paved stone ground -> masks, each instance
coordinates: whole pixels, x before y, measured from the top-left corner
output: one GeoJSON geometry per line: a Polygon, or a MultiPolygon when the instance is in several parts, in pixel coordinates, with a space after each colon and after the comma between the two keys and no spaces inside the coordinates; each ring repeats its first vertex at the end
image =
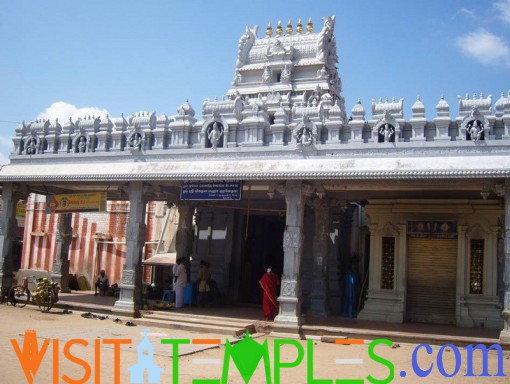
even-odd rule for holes
{"type": "MultiPolygon", "coordinates": [[[[119,383],[130,383],[129,367],[137,363],[138,355],[137,347],[143,337],[144,328],[137,326],[131,327],[124,325],[129,319],[120,319],[123,323],[115,323],[112,316],[104,320],[85,318],[77,311],[67,315],[60,309],[55,309],[48,313],[41,313],[34,307],[19,308],[3,305],[0,309],[0,345],[3,353],[0,361],[1,383],[17,384],[28,383],[20,363],[11,343],[11,339],[17,340],[22,352],[25,330],[36,330],[39,350],[47,337],[52,340],[41,361],[39,368],[35,370],[34,384],[49,384],[70,382],[115,384],[115,359],[113,346],[102,344],[105,339],[130,339],[133,344],[120,347],[119,383]],[[87,346],[76,344],[70,347],[71,354],[80,360],[71,361],[66,357],[65,344],[74,339],[83,339],[89,342],[87,346]],[[94,340],[100,340],[99,365],[95,366],[95,359],[98,355],[94,347],[94,340]],[[54,340],[58,340],[58,354],[54,354],[54,340]],[[55,367],[59,373],[54,377],[55,367]]],[[[510,377],[466,377],[466,351],[460,349],[458,357],[454,347],[444,351],[439,359],[447,373],[453,372],[459,362],[459,373],[454,377],[447,379],[441,375],[437,368],[437,359],[440,354],[440,346],[433,346],[431,356],[422,349],[417,356],[423,370],[434,364],[430,377],[420,379],[412,370],[412,354],[417,345],[404,343],[391,346],[380,345],[375,348],[376,354],[385,359],[386,364],[372,360],[368,352],[370,340],[358,345],[341,345],[312,340],[308,346],[306,341],[295,341],[304,352],[303,360],[296,368],[281,368],[281,383],[308,383],[307,374],[316,379],[359,379],[366,383],[368,374],[387,383],[510,383],[510,377]],[[307,371],[308,347],[313,350],[313,367],[307,371]],[[394,380],[387,380],[390,371],[388,365],[393,367],[394,380]],[[406,377],[401,377],[401,371],[406,371],[406,377]],[[348,359],[341,364],[337,359],[348,359]]],[[[147,331],[150,342],[154,349],[154,363],[163,368],[161,384],[192,383],[193,379],[219,379],[221,375],[225,346],[225,336],[187,332],[170,329],[153,327],[147,331]],[[172,380],[172,352],[169,345],[160,345],[161,338],[198,339],[221,338],[221,346],[197,344],[180,347],[178,382],[172,380]]],[[[288,363],[294,361],[298,355],[295,345],[286,344],[281,347],[281,362],[288,363]]],[[[271,365],[274,369],[274,349],[275,339],[260,335],[253,335],[258,343],[268,340],[271,365]]],[[[498,372],[498,354],[490,351],[488,361],[488,372],[492,376],[498,372]]],[[[245,383],[231,362],[228,383],[245,383]]],[[[266,383],[261,363],[249,383],[266,383]]],[[[501,362],[505,374],[510,376],[510,352],[504,352],[501,362]]],[[[479,375],[482,371],[481,355],[474,354],[474,375],[479,375]]],[[[331,384],[330,380],[319,384],[331,384]]]]}

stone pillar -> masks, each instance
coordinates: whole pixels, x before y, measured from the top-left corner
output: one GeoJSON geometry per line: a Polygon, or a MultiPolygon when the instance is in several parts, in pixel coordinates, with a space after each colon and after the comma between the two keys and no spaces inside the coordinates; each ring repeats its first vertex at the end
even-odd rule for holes
{"type": "Polygon", "coordinates": [[[2,191],[3,207],[0,213],[0,270],[1,288],[10,288],[13,282],[14,272],[14,263],[12,250],[17,228],[16,215],[16,205],[21,196],[14,184],[10,183],[4,183],[2,191]]]}
{"type": "Polygon", "coordinates": [[[504,263],[503,282],[505,287],[504,298],[504,304],[502,314],[504,321],[504,327],[500,334],[500,344],[510,345],[510,183],[506,182],[505,196],[505,213],[504,211],[505,219],[504,246],[504,263]]]}
{"type": "Polygon", "coordinates": [[[328,314],[328,296],[329,292],[328,281],[328,264],[327,266],[330,239],[329,236],[329,202],[325,199],[315,198],[312,204],[314,211],[315,222],[313,244],[313,267],[311,299],[311,313],[324,316],[328,314]]]}
{"type": "Polygon", "coordinates": [[[189,258],[192,252],[193,246],[193,219],[194,207],[193,203],[186,201],[181,201],[177,203],[177,207],[179,215],[179,219],[178,228],[176,234],[175,249],[176,247],[176,257],[178,258],[182,257],[189,258]]]}
{"type": "Polygon", "coordinates": [[[130,182],[128,192],[130,204],[129,221],[126,233],[126,242],[127,246],[126,257],[126,262],[123,269],[121,285],[119,283],[120,293],[120,297],[116,302],[113,309],[114,313],[139,317],[140,315],[139,311],[142,303],[142,263],[141,265],[143,248],[146,237],[146,225],[145,221],[146,211],[146,198],[144,197],[143,182],[130,182]]]}
{"type": "Polygon", "coordinates": [[[70,213],[59,214],[59,225],[56,239],[57,243],[57,250],[52,273],[52,279],[60,284],[61,291],[66,293],[70,292],[69,283],[69,250],[72,240],[72,214],[70,213]]]}
{"type": "Polygon", "coordinates": [[[279,302],[279,312],[274,321],[274,326],[275,332],[281,331],[289,333],[299,333],[299,328],[301,324],[301,288],[299,271],[303,247],[304,234],[303,229],[303,225],[305,202],[302,190],[302,184],[300,180],[289,180],[286,184],[285,192],[286,206],[286,228],[284,234],[283,246],[284,252],[284,263],[279,302]]]}

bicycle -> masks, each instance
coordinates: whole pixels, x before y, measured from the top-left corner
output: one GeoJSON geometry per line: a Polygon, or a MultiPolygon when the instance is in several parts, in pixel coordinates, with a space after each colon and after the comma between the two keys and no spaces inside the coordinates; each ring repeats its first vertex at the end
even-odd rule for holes
{"type": "Polygon", "coordinates": [[[54,304],[59,300],[58,295],[60,288],[57,283],[53,282],[50,279],[44,278],[35,279],[33,275],[36,288],[35,292],[31,292],[28,288],[28,278],[23,278],[23,284],[12,287],[8,295],[9,302],[14,306],[18,306],[21,308],[25,307],[31,299],[38,306],[41,311],[46,312],[50,311],[54,304]]]}

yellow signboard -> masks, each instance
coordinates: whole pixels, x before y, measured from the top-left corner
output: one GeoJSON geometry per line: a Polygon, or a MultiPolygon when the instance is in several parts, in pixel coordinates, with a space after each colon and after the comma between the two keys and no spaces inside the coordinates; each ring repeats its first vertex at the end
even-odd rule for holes
{"type": "Polygon", "coordinates": [[[25,201],[23,202],[18,202],[16,206],[16,217],[25,217],[26,215],[26,203],[25,201]]]}
{"type": "Polygon", "coordinates": [[[89,212],[106,211],[106,192],[100,192],[98,193],[65,194],[59,195],[46,195],[46,213],[58,213],[81,212],[89,212]]]}

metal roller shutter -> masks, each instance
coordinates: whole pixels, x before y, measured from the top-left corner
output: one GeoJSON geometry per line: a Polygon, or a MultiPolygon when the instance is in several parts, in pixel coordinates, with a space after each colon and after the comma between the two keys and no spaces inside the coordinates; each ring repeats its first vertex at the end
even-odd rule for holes
{"type": "Polygon", "coordinates": [[[408,238],[407,304],[406,311],[406,320],[412,322],[422,322],[455,324],[456,284],[456,267],[457,239],[423,238],[408,238]]]}

